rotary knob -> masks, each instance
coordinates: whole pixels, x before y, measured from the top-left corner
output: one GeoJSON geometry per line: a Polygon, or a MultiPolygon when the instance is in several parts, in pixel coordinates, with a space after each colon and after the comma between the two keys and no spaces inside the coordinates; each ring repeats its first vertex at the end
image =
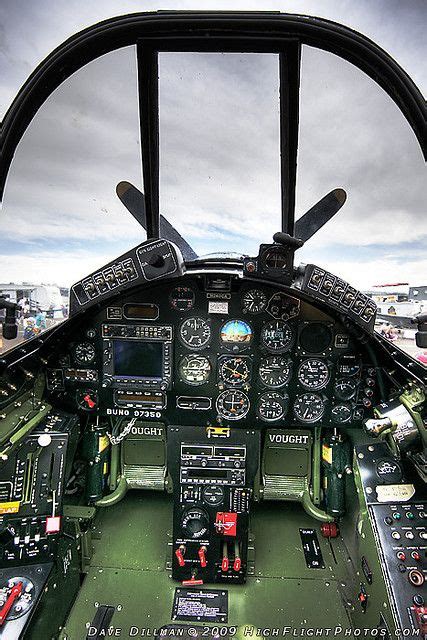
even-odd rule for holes
{"type": "Polygon", "coordinates": [[[197,508],[190,508],[183,513],[181,521],[182,530],[188,538],[195,539],[203,538],[207,533],[209,525],[209,519],[207,514],[203,509],[197,508]]]}

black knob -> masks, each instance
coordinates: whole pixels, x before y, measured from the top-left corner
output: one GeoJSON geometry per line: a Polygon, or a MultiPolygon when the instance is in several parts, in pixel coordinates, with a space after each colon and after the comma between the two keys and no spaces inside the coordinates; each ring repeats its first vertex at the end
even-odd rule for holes
{"type": "Polygon", "coordinates": [[[197,508],[190,508],[183,513],[181,521],[182,529],[186,536],[196,539],[204,537],[208,530],[209,520],[207,513],[203,509],[197,508]]]}
{"type": "Polygon", "coordinates": [[[419,594],[415,594],[413,597],[413,601],[415,605],[420,607],[423,606],[425,601],[424,600],[423,596],[419,594]]]}
{"type": "Polygon", "coordinates": [[[154,254],[149,258],[148,262],[150,265],[156,268],[160,268],[164,266],[165,262],[164,257],[160,254],[154,254]]]}

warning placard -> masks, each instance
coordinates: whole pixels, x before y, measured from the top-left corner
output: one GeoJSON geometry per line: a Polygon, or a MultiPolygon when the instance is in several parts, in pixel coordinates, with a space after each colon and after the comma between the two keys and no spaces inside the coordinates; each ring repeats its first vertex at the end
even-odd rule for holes
{"type": "Polygon", "coordinates": [[[172,616],[172,620],[197,622],[198,621],[218,623],[218,622],[227,623],[228,619],[228,592],[224,590],[215,590],[193,589],[176,588],[174,598],[172,616]]]}

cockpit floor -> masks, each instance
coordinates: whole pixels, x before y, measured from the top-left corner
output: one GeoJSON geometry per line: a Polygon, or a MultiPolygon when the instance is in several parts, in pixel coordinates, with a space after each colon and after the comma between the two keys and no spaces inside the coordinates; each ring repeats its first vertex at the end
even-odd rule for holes
{"type": "MultiPolygon", "coordinates": [[[[238,637],[256,638],[257,629],[280,630],[265,634],[287,637],[301,637],[311,635],[302,630],[342,627],[342,633],[336,633],[334,637],[349,637],[351,626],[343,601],[342,586],[348,577],[349,560],[341,540],[335,539],[332,545],[319,535],[319,525],[294,504],[282,503],[264,503],[253,510],[252,526],[255,542],[255,565],[253,575],[249,576],[246,585],[215,585],[211,588],[228,590],[228,626],[239,626],[238,637]],[[325,567],[310,570],[306,565],[299,532],[304,527],[317,529],[325,567]]],[[[163,494],[130,492],[122,502],[100,512],[97,521],[95,547],[90,568],[60,637],[63,640],[83,640],[95,615],[98,604],[117,607],[110,624],[117,630],[116,636],[121,638],[154,636],[157,629],[173,623],[171,616],[175,588],[180,585],[172,581],[167,566],[171,553],[169,544],[172,519],[172,501],[163,494]]]]}

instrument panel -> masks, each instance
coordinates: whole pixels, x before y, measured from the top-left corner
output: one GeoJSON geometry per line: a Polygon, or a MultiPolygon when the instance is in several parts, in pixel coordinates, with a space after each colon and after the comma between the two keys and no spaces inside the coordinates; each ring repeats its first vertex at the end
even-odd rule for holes
{"type": "Polygon", "coordinates": [[[185,424],[252,427],[258,425],[338,425],[361,421],[372,405],[375,388],[375,371],[364,363],[360,347],[339,322],[314,306],[298,298],[297,293],[284,291],[275,286],[242,280],[232,275],[212,274],[206,275],[186,275],[171,283],[165,282],[122,296],[123,299],[96,312],[87,312],[64,352],[50,358],[47,369],[47,387],[52,395],[63,395],[81,411],[113,416],[133,416],[156,420],[161,419],[171,424],[185,424]]]}

